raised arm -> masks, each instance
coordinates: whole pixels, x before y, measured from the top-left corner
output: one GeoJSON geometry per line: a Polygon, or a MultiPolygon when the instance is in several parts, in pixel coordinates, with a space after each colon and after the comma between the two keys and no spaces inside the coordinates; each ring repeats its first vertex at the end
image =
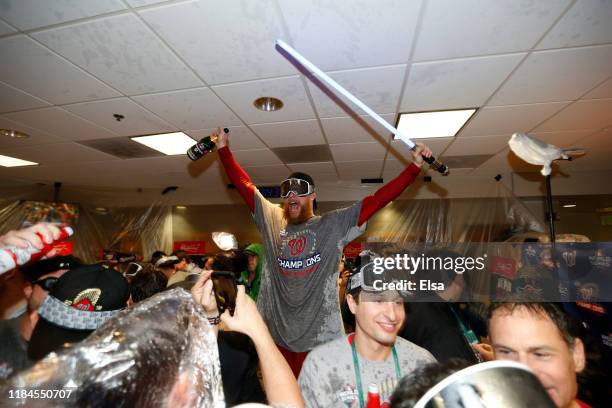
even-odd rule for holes
{"type": "Polygon", "coordinates": [[[257,310],[255,302],[245,294],[245,287],[239,284],[235,311],[233,316],[229,315],[229,311],[225,311],[221,318],[229,330],[237,331],[248,335],[254,343],[260,362],[265,392],[270,405],[289,406],[299,408],[304,407],[304,402],[294,374],[274,342],[263,319],[257,310]]]}
{"type": "Polygon", "coordinates": [[[237,162],[229,149],[228,140],[228,135],[218,129],[218,137],[217,144],[219,156],[226,172],[226,173],[252,212],[254,212],[254,195],[255,187],[247,173],[243,170],[237,162]]]}
{"type": "Polygon", "coordinates": [[[424,161],[422,156],[428,157],[433,154],[425,144],[417,143],[417,147],[412,151],[413,161],[401,174],[380,188],[374,194],[364,198],[359,217],[358,226],[364,223],[379,210],[396,198],[411,184],[412,184],[420,172],[421,167],[424,161]]]}

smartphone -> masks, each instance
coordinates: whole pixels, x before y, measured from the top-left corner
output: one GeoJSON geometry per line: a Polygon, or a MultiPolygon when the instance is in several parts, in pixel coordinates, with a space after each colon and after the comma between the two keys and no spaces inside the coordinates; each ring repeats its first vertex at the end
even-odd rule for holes
{"type": "Polygon", "coordinates": [[[222,313],[226,310],[229,310],[231,315],[233,315],[235,307],[237,292],[237,285],[235,276],[232,272],[222,271],[216,271],[211,274],[211,278],[213,283],[213,289],[217,304],[220,313],[222,313]]]}

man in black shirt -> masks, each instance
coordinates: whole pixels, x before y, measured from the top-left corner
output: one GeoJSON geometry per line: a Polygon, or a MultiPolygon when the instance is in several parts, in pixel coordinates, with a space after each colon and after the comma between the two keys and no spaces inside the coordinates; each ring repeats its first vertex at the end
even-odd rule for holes
{"type": "Polygon", "coordinates": [[[48,292],[57,280],[67,271],[82,264],[80,260],[71,256],[62,256],[36,262],[19,269],[25,281],[23,287],[24,296],[27,302],[27,308],[25,313],[18,317],[0,322],[0,342],[2,346],[0,350],[0,380],[4,379],[13,374],[31,366],[34,362],[27,355],[27,346],[38,319],[38,309],[48,294],[48,292]]]}

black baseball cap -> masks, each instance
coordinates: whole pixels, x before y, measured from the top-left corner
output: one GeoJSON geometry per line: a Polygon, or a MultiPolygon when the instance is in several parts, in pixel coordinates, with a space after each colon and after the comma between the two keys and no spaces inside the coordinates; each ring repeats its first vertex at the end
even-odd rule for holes
{"type": "Polygon", "coordinates": [[[35,282],[42,276],[61,270],[70,270],[78,268],[84,265],[83,261],[78,258],[71,255],[66,256],[59,256],[47,259],[41,260],[20,268],[21,272],[27,281],[31,282],[35,282]]]}
{"type": "Polygon", "coordinates": [[[107,320],[119,311],[125,308],[130,295],[130,290],[128,282],[120,272],[102,265],[87,265],[67,272],[58,279],[39,309],[39,318],[28,345],[28,356],[35,361],[41,359],[51,352],[59,350],[63,344],[79,342],[84,339],[107,320]]]}

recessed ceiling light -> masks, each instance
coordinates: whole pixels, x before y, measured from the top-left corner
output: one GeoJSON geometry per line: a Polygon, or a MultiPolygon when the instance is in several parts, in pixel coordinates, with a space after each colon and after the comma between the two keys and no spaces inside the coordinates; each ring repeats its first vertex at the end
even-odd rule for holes
{"type": "Polygon", "coordinates": [[[284,106],[283,102],[279,99],[272,97],[260,97],[254,101],[254,105],[257,109],[268,112],[280,110],[284,106]]]}
{"type": "Polygon", "coordinates": [[[476,111],[476,109],[465,109],[463,110],[433,111],[431,112],[405,113],[401,113],[398,120],[397,129],[403,134],[412,139],[436,138],[441,137],[454,137],[463,126],[476,111]]]}
{"type": "Polygon", "coordinates": [[[0,166],[9,167],[30,166],[34,165],[38,165],[40,163],[37,163],[8,156],[0,155],[0,166]]]}
{"type": "Polygon", "coordinates": [[[572,208],[576,207],[576,204],[566,204],[561,207],[565,208],[572,208]]]}
{"type": "Polygon", "coordinates": [[[187,208],[186,206],[182,205],[178,205],[177,204],[176,209],[182,210],[187,208]]]}
{"type": "Polygon", "coordinates": [[[17,131],[18,130],[6,129],[0,129],[0,134],[5,137],[9,137],[17,139],[24,139],[29,137],[29,135],[23,132],[17,131]]]}
{"type": "Polygon", "coordinates": [[[131,137],[130,139],[162,153],[168,155],[173,155],[186,154],[186,151],[192,146],[197,143],[196,141],[182,132],[174,132],[176,133],[171,133],[143,136],[131,137]]]}

